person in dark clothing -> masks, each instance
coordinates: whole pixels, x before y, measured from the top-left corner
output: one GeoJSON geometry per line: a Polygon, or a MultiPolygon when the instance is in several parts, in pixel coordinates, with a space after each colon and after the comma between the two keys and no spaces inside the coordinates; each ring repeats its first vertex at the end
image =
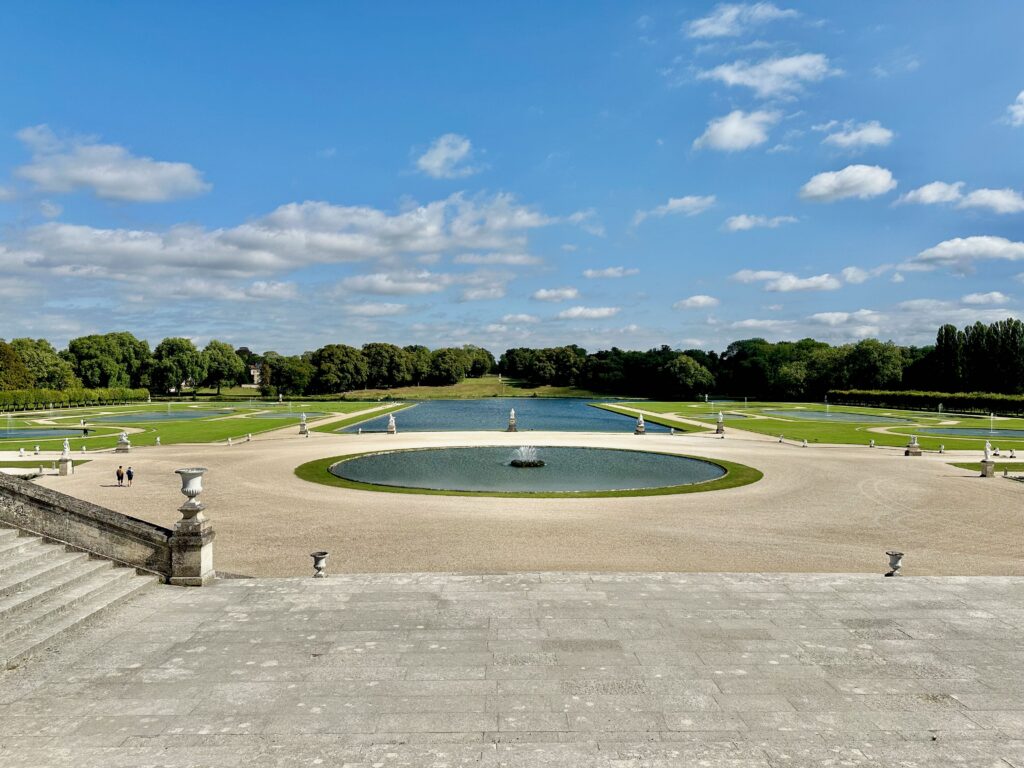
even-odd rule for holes
{"type": "Polygon", "coordinates": [[[125,472],[125,476],[127,480],[127,486],[131,488],[134,475],[134,470],[130,465],[125,472]]]}
{"type": "Polygon", "coordinates": [[[124,482],[125,474],[123,467],[119,465],[116,471],[117,486],[123,486],[124,482]]]}

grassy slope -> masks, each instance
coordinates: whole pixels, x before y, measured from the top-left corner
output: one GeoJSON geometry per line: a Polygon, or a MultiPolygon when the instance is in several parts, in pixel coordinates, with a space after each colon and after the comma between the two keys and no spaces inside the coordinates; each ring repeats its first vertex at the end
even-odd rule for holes
{"type": "Polygon", "coordinates": [[[348,392],[344,396],[365,400],[390,399],[407,399],[414,400],[437,399],[472,399],[490,397],[560,397],[589,398],[602,396],[591,391],[570,387],[539,386],[531,387],[506,378],[500,384],[497,376],[490,375],[475,379],[468,378],[454,385],[448,386],[414,386],[386,389],[371,389],[348,392]]]}
{"type": "MultiPolygon", "coordinates": [[[[355,455],[328,457],[303,464],[295,469],[295,474],[301,479],[326,485],[351,489],[393,493],[459,496],[480,496],[510,498],[598,498],[666,495],[712,491],[743,486],[760,480],[763,476],[760,471],[749,466],[717,459],[711,462],[726,469],[727,474],[719,479],[703,483],[659,488],[633,490],[548,493],[525,493],[450,491],[382,486],[351,481],[333,475],[328,470],[334,463],[368,454],[353,454],[355,455]]],[[[709,461],[700,457],[688,457],[709,461]]]]}
{"type": "MultiPolygon", "coordinates": [[[[954,435],[920,435],[914,425],[937,428],[942,421],[956,421],[956,425],[941,425],[946,428],[987,426],[988,421],[974,417],[883,409],[831,406],[830,411],[869,415],[893,415],[910,419],[915,424],[899,424],[813,421],[805,419],[788,418],[775,414],[767,414],[761,419],[732,420],[726,427],[773,436],[784,435],[788,439],[822,443],[845,444],[865,444],[873,438],[877,445],[899,447],[908,444],[910,434],[919,434],[919,442],[925,450],[937,450],[941,444],[949,450],[982,450],[986,437],[958,437],[954,435]],[[886,427],[897,433],[891,434],[868,431],[877,427],[886,427]]],[[[622,405],[660,413],[670,413],[711,424],[716,417],[702,415],[713,409],[710,403],[678,402],[631,402],[622,405]]],[[[714,409],[741,413],[762,414],[766,410],[792,410],[799,404],[752,402],[745,407],[740,403],[723,403],[716,405],[714,409]]],[[[1024,419],[1005,419],[997,421],[996,426],[1008,429],[1024,429],[1024,419]]],[[[990,438],[1002,447],[1023,448],[1024,439],[990,438]]],[[[825,405],[818,403],[807,403],[802,410],[823,410],[825,405]]]]}

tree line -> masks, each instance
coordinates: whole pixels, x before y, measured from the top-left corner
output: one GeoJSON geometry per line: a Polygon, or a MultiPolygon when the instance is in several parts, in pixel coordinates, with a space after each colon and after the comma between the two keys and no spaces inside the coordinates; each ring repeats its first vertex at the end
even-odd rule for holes
{"type": "Polygon", "coordinates": [[[572,386],[612,395],[684,399],[710,394],[751,396],[764,399],[821,400],[831,390],[915,390],[931,392],[982,392],[1012,394],[1024,393],[1024,322],[1008,319],[987,325],[979,322],[961,329],[946,324],[938,330],[935,346],[904,346],[872,339],[837,346],[812,339],[776,342],[755,338],[734,341],[721,353],[696,349],[681,350],[663,346],[644,351],[611,349],[590,353],[577,345],[543,348],[518,347],[506,350],[497,362],[488,350],[472,345],[434,349],[419,345],[401,347],[385,343],[369,343],[359,347],[333,343],[299,355],[285,356],[271,350],[259,353],[214,339],[200,350],[188,338],[166,337],[154,349],[127,331],[72,338],[61,352],[44,339],[20,338],[0,343],[0,390],[148,389],[157,394],[176,393],[202,386],[216,388],[258,382],[262,396],[332,395],[367,388],[387,388],[410,385],[448,385],[497,371],[530,385],[572,386]]]}

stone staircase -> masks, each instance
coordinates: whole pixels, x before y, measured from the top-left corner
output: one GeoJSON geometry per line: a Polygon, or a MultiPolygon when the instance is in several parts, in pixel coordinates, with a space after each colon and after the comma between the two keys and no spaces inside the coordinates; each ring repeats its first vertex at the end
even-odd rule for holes
{"type": "Polygon", "coordinates": [[[0,669],[14,667],[21,661],[54,643],[63,634],[99,616],[106,610],[159,582],[156,576],[139,574],[133,569],[52,543],[7,527],[0,527],[0,669]]]}

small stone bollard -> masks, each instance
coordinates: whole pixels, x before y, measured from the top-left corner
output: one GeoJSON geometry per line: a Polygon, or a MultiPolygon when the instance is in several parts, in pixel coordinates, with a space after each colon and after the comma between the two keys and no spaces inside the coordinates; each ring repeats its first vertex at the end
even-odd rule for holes
{"type": "Polygon", "coordinates": [[[84,454],[87,452],[87,447],[83,445],[81,449],[81,453],[84,454]]]}
{"type": "Polygon", "coordinates": [[[25,450],[24,448],[20,448],[18,453],[19,457],[24,457],[25,455],[25,450]]]}
{"type": "Polygon", "coordinates": [[[780,434],[778,440],[778,441],[781,445],[784,441],[784,435],[780,434]]]}
{"type": "Polygon", "coordinates": [[[38,445],[37,444],[34,448],[34,453],[35,455],[39,455],[40,453],[40,446],[38,445]]]}
{"type": "Polygon", "coordinates": [[[891,551],[887,551],[886,554],[889,558],[889,563],[890,571],[884,574],[887,577],[891,577],[898,576],[902,566],[902,559],[905,553],[893,550],[891,551]]]}
{"type": "Polygon", "coordinates": [[[869,442],[869,448],[874,448],[876,444],[874,439],[871,439],[869,442]]]}
{"type": "Polygon", "coordinates": [[[246,442],[251,442],[252,438],[252,437],[251,433],[248,433],[246,437],[246,442]]]}
{"type": "Polygon", "coordinates": [[[940,444],[939,446],[938,453],[940,454],[944,454],[944,444],[940,444]]]}
{"type": "Polygon", "coordinates": [[[230,447],[233,445],[231,436],[230,438],[229,436],[227,439],[227,446],[230,447]]]}
{"type": "Polygon", "coordinates": [[[161,439],[158,435],[155,439],[155,442],[156,446],[160,446],[161,444],[161,439]]]}
{"type": "Polygon", "coordinates": [[[808,442],[806,438],[802,440],[802,442],[801,447],[805,448],[808,447],[808,442]]]}
{"type": "Polygon", "coordinates": [[[326,561],[329,555],[328,551],[318,551],[310,554],[313,559],[314,573],[313,578],[326,578],[326,561]]]}

